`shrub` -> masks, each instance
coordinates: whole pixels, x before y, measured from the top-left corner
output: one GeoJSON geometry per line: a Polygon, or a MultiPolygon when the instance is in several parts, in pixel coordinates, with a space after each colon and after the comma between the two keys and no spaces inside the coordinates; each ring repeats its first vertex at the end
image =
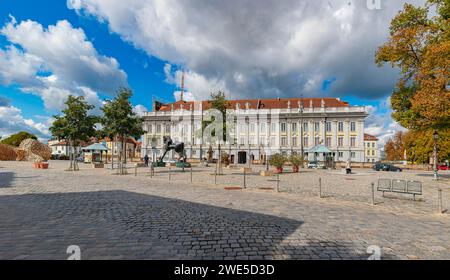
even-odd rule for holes
{"type": "Polygon", "coordinates": [[[229,155],[227,153],[223,152],[222,152],[221,156],[221,160],[222,164],[226,165],[227,167],[230,163],[229,158],[229,155]]]}
{"type": "Polygon", "coordinates": [[[14,134],[2,140],[1,143],[8,145],[14,146],[15,147],[19,147],[19,146],[23,140],[30,139],[37,140],[37,137],[34,135],[23,131],[16,134],[14,134]]]}
{"type": "Polygon", "coordinates": [[[277,154],[271,156],[269,160],[269,164],[277,168],[282,168],[285,163],[287,159],[286,156],[277,153],[277,154]]]}
{"type": "Polygon", "coordinates": [[[289,161],[293,166],[298,167],[301,165],[304,159],[303,158],[301,155],[294,154],[289,157],[289,161]]]}

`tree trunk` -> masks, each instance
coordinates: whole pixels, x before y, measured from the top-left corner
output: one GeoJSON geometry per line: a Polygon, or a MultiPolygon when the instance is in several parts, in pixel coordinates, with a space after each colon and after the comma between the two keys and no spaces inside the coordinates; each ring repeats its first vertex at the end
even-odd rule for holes
{"type": "Polygon", "coordinates": [[[72,151],[73,141],[71,140],[69,140],[69,157],[70,165],[68,171],[72,171],[74,170],[73,161],[73,155],[72,151]]]}
{"type": "Polygon", "coordinates": [[[114,152],[115,142],[111,140],[112,145],[111,148],[111,169],[114,170],[114,152]]]}
{"type": "Polygon", "coordinates": [[[124,171],[126,163],[126,140],[125,142],[123,137],[122,139],[122,164],[121,173],[123,176],[124,172],[124,171]]]}

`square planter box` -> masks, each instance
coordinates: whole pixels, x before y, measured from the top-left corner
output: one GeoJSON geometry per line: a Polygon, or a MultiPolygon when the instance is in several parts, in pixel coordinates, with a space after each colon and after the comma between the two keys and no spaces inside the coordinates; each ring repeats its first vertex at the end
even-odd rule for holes
{"type": "Polygon", "coordinates": [[[100,168],[104,168],[104,164],[102,163],[94,163],[96,164],[92,164],[92,167],[95,169],[100,168]]]}
{"type": "Polygon", "coordinates": [[[274,175],[273,171],[261,171],[260,174],[261,176],[268,177],[272,177],[274,175]]]}
{"type": "Polygon", "coordinates": [[[244,167],[239,170],[243,173],[245,172],[246,173],[252,173],[252,168],[244,167]]]}

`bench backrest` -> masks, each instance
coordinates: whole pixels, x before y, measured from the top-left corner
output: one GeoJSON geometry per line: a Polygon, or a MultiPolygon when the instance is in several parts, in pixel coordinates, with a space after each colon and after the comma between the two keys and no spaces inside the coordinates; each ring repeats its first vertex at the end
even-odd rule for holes
{"type": "Polygon", "coordinates": [[[379,179],[378,182],[378,191],[382,191],[391,192],[392,190],[392,181],[389,179],[379,179]]]}
{"type": "Polygon", "coordinates": [[[422,193],[422,182],[416,181],[408,181],[407,184],[407,191],[408,193],[421,195],[422,193]]]}
{"type": "Polygon", "coordinates": [[[416,181],[409,181],[397,179],[379,179],[378,182],[378,186],[377,190],[380,191],[387,192],[408,193],[413,194],[422,195],[422,182],[416,181]]]}
{"type": "Polygon", "coordinates": [[[392,191],[394,192],[405,193],[407,190],[407,184],[406,180],[393,179],[392,182],[392,191]]]}

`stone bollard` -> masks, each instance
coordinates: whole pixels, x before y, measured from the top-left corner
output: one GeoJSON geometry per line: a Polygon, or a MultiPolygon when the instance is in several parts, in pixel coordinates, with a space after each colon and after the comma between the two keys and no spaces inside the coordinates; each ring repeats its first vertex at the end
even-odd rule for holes
{"type": "Polygon", "coordinates": [[[171,165],[169,165],[169,173],[168,171],[169,175],[169,180],[171,180],[171,165]]]}
{"type": "Polygon", "coordinates": [[[134,173],[136,178],[137,174],[138,164],[135,164],[135,168],[134,173]]]}
{"type": "Polygon", "coordinates": [[[278,173],[277,176],[277,184],[276,189],[277,193],[281,192],[279,191],[280,177],[278,173]]]}
{"type": "Polygon", "coordinates": [[[244,168],[243,177],[243,186],[245,190],[246,187],[246,171],[244,168]]]}
{"type": "Polygon", "coordinates": [[[190,171],[190,182],[193,183],[193,169],[191,164],[190,171]]]}

